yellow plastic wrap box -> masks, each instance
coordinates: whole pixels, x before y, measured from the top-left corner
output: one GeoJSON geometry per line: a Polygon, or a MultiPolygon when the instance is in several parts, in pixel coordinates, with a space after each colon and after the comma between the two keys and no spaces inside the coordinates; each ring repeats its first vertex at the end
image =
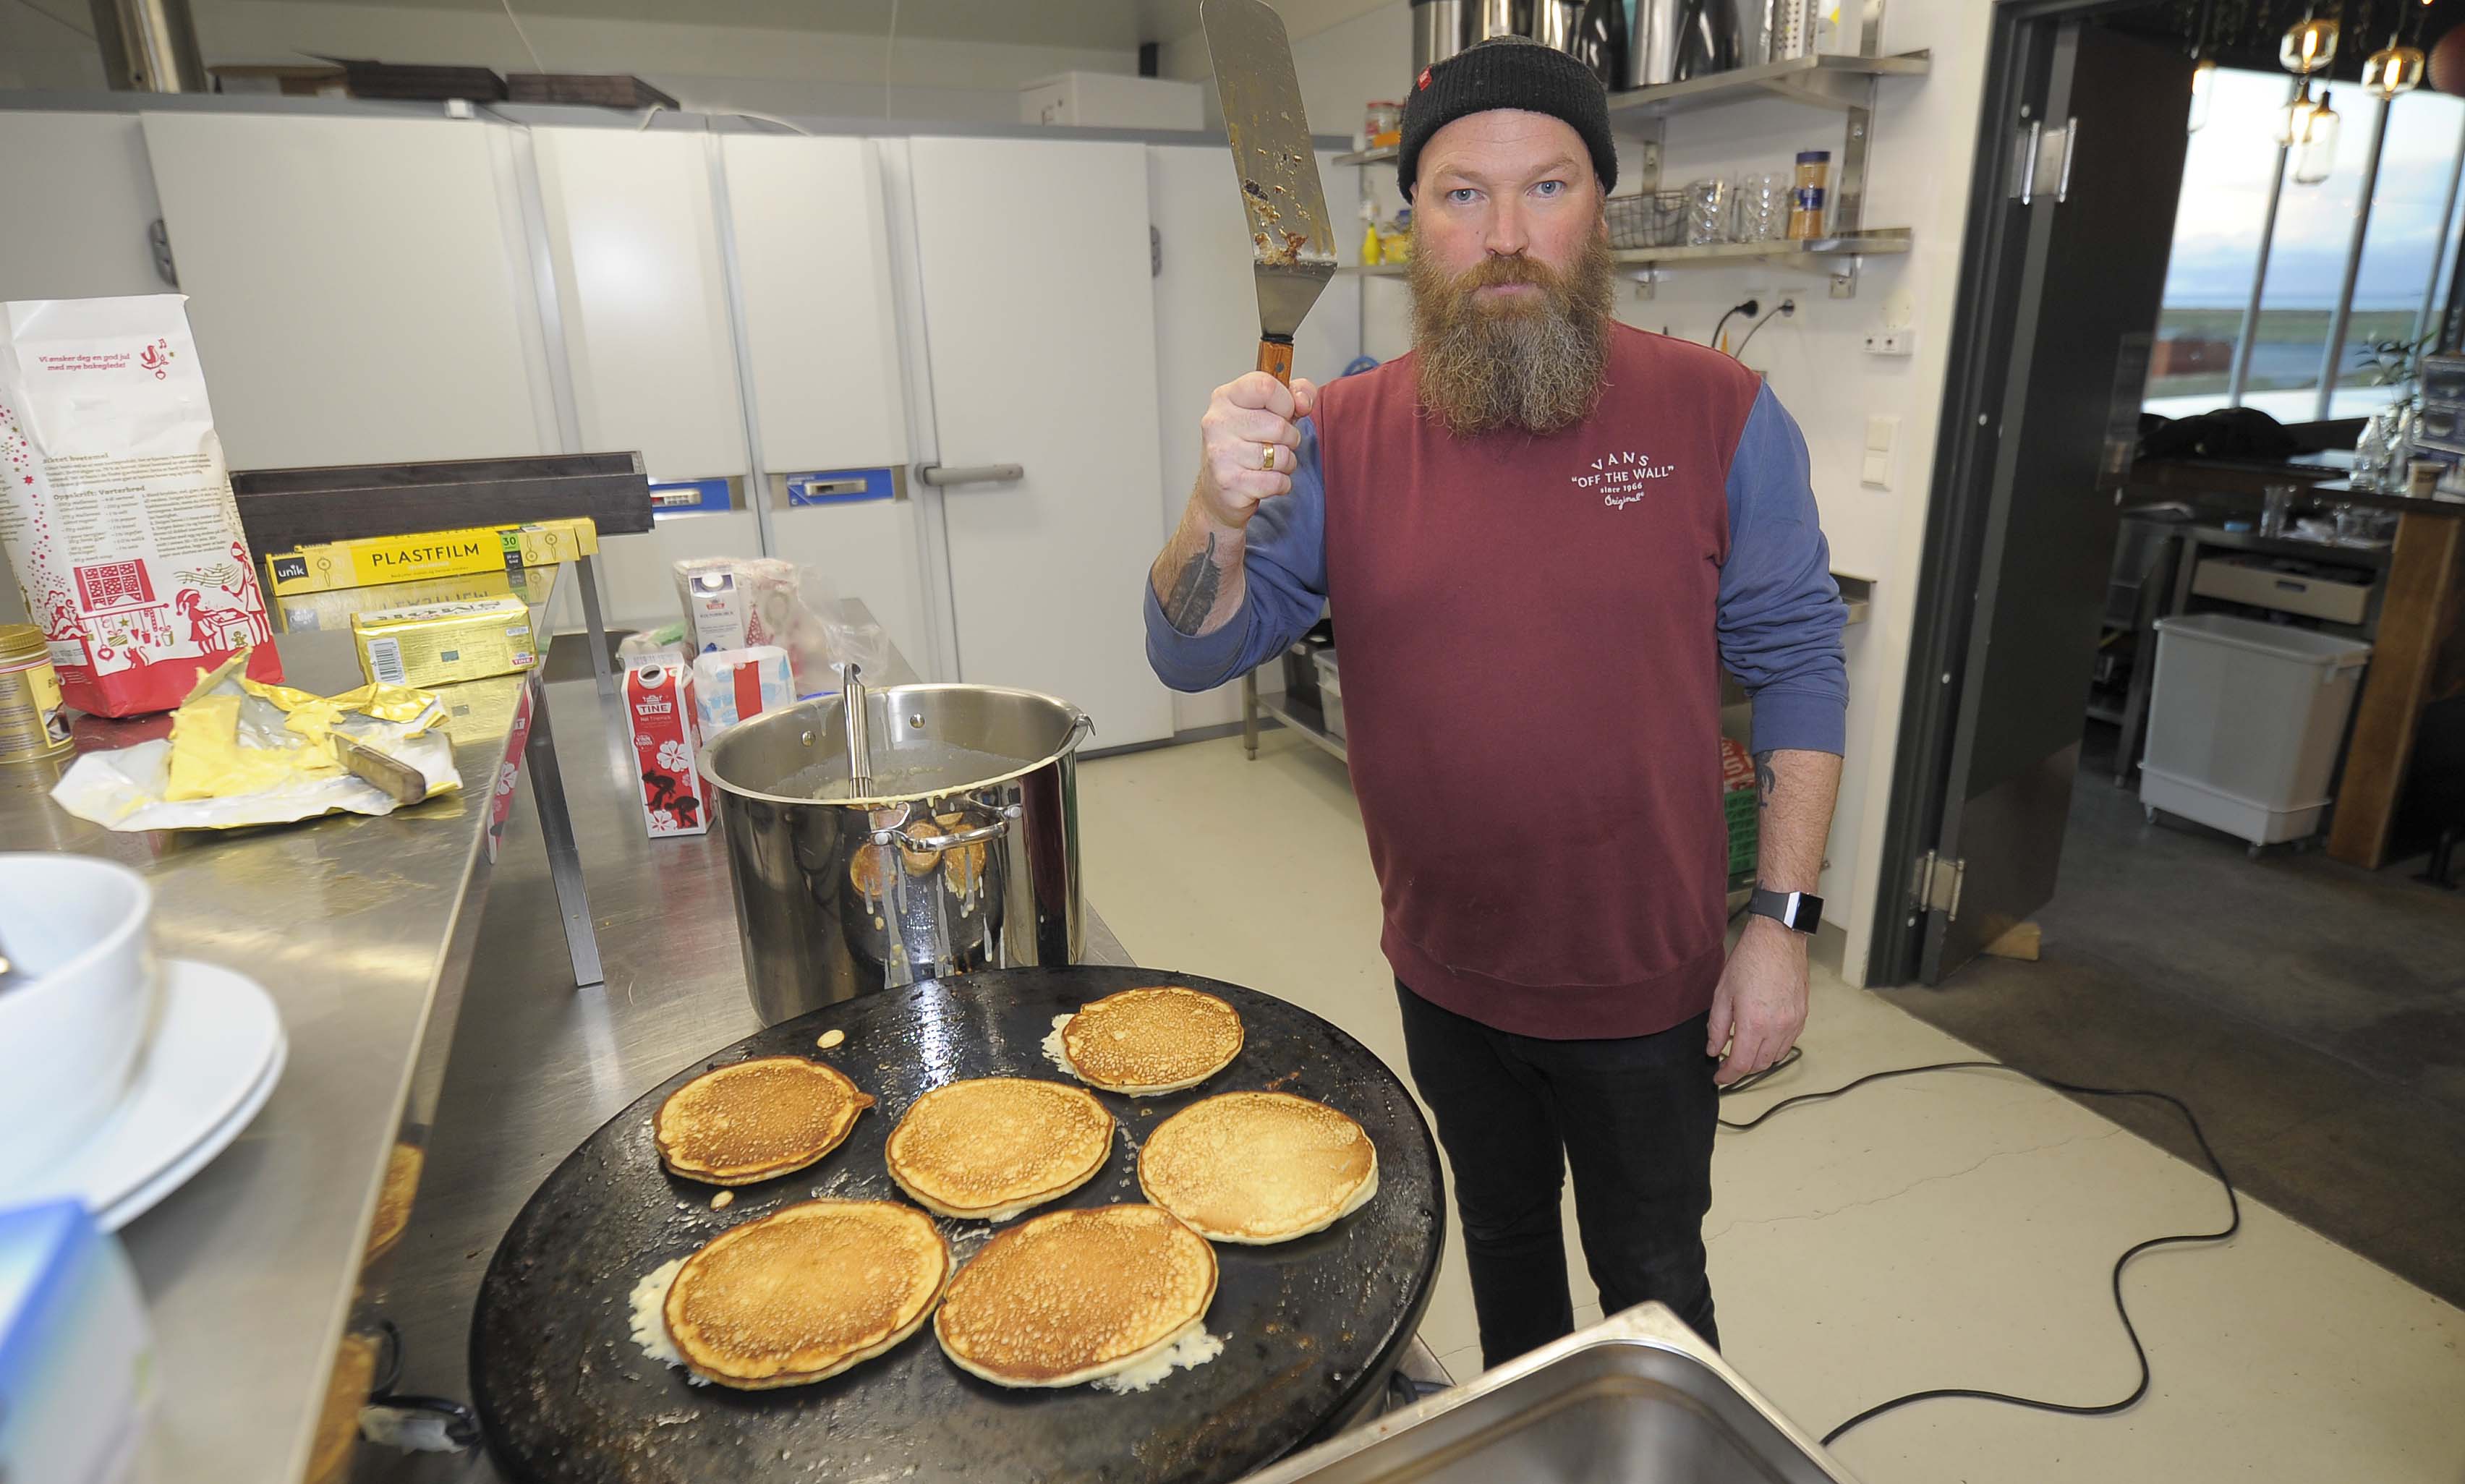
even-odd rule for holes
{"type": "Polygon", "coordinates": [[[277,596],[366,587],[416,580],[556,565],[597,553],[596,527],[588,517],[521,524],[354,540],[303,547],[266,556],[269,590],[277,596]]]}

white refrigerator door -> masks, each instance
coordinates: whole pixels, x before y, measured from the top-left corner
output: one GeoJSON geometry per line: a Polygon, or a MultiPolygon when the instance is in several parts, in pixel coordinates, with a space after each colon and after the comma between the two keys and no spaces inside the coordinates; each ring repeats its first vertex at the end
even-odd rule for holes
{"type": "Polygon", "coordinates": [[[1169,695],[1146,667],[1138,587],[1156,551],[1160,470],[1152,300],[1135,287],[1150,277],[1144,147],[1139,144],[1069,141],[915,139],[911,158],[940,463],[949,468],[1018,463],[1026,473],[1016,481],[951,486],[943,495],[961,672],[969,682],[1025,687],[1074,701],[1094,718],[1099,746],[1166,739],[1173,731],[1169,695]]]}
{"type": "Polygon", "coordinates": [[[707,145],[702,134],[542,127],[532,132],[585,451],[640,450],[655,482],[744,476],[748,466],[707,145]]]}
{"type": "Polygon", "coordinates": [[[468,122],[151,112],[144,116],[144,139],[227,457],[233,469],[524,455],[555,451],[554,430],[519,221],[504,216],[499,191],[496,126],[468,122]]]}
{"type": "Polygon", "coordinates": [[[897,468],[908,462],[905,395],[880,166],[875,142],[856,138],[731,135],[721,139],[762,464],[766,476],[771,554],[811,569],[843,598],[861,599],[903,655],[922,666],[933,653],[914,503],[909,499],[789,505],[781,476],[822,471],[897,468]]]}

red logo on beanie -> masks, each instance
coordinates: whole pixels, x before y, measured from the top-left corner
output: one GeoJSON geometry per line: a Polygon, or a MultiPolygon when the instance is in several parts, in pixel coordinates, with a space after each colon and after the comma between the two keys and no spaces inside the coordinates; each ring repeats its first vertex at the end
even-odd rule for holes
{"type": "Polygon", "coordinates": [[[1416,82],[1416,91],[1425,89],[1430,85],[1432,74],[1430,68],[1425,67],[1418,76],[1416,82]]]}

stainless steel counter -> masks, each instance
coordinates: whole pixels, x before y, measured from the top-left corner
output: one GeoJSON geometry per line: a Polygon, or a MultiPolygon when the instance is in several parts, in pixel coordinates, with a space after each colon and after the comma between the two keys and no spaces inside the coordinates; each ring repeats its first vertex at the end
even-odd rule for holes
{"type": "MultiPolygon", "coordinates": [[[[159,1396],[146,1458],[154,1480],[285,1481],[299,1478],[356,1279],[379,1185],[406,1109],[433,1099],[441,1075],[441,1042],[424,1057],[431,1031],[453,1024],[490,877],[483,847],[490,793],[524,677],[511,676],[455,687],[455,760],[471,790],[377,819],[342,815],[301,825],[226,833],[116,833],[68,816],[47,798],[61,765],[31,763],[0,769],[0,848],[72,851],[113,859],[144,871],[155,892],[154,937],[162,954],[217,963],[247,974],[272,992],[290,1040],[289,1061],[269,1101],[239,1140],[199,1175],[121,1233],[143,1283],[157,1344],[159,1396]]],[[[279,641],[289,683],[327,695],[363,684],[347,634],[302,633],[279,641]]],[[[115,722],[80,720],[80,746],[108,749],[161,733],[163,722],[115,722]]],[[[553,914],[545,930],[564,963],[553,914]]]]}

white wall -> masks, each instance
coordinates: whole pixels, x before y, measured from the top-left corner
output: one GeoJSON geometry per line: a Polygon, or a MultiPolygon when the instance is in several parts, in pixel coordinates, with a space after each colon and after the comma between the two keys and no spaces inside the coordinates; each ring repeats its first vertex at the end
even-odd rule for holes
{"type": "MultiPolygon", "coordinates": [[[[887,115],[897,119],[1016,123],[1018,84],[1066,69],[1136,73],[1135,51],[944,40],[926,35],[901,35],[886,54],[885,37],[826,32],[542,14],[518,5],[524,30],[549,71],[635,74],[677,98],[688,109],[851,117],[885,116],[885,62],[890,83],[887,115]]],[[[306,54],[486,66],[501,72],[536,70],[502,10],[322,3],[319,0],[193,0],[200,46],[208,64],[300,61],[306,54]]],[[[13,0],[0,2],[0,25],[11,10],[22,11],[13,0]]],[[[67,7],[70,0],[37,0],[48,7],[67,7]]],[[[0,58],[0,86],[11,63],[0,58]]]]}
{"type": "MultiPolygon", "coordinates": [[[[1795,297],[1798,314],[1767,323],[1745,353],[1804,427],[1835,570],[1875,581],[1869,622],[1848,631],[1849,753],[1823,880],[1828,917],[1848,931],[1845,973],[1863,981],[1904,677],[1974,143],[1991,7],[1977,0],[1890,0],[1883,30],[1884,51],[1932,50],[1929,77],[1883,81],[1871,153],[1865,225],[1914,229],[1913,254],[1867,260],[1854,299],[1831,300],[1823,277],[1751,266],[1665,273],[1652,299],[1625,293],[1618,312],[1629,323],[1701,341],[1727,306],[1750,295],[1795,297]],[[1859,485],[1859,458],[1868,416],[1899,418],[1893,488],[1881,492],[1859,485]],[[1918,352],[1905,360],[1864,355],[1863,334],[1890,318],[1915,325],[1918,352]]],[[[1662,184],[1674,189],[1693,178],[1788,167],[1795,150],[1829,147],[1839,160],[1846,125],[1841,114],[1773,100],[1679,116],[1668,122],[1662,184]]],[[[1402,0],[1295,42],[1295,57],[1312,124],[1320,132],[1357,132],[1364,102],[1400,96],[1399,76],[1410,68],[1409,7],[1402,0]]],[[[1409,299],[1400,279],[1366,283],[1365,351],[1388,358],[1409,345],[1409,299]]],[[[1194,38],[1165,50],[1167,76],[1206,76],[1204,41],[1194,38]]],[[[1391,166],[1366,171],[1387,213],[1398,203],[1391,166]]],[[[1354,187],[1330,176],[1329,201],[1340,217],[1354,187]]]]}
{"type": "Polygon", "coordinates": [[[92,38],[92,19],[85,0],[9,0],[0,6],[0,90],[24,88],[53,90],[98,89],[106,85],[98,46],[92,38]]]}

